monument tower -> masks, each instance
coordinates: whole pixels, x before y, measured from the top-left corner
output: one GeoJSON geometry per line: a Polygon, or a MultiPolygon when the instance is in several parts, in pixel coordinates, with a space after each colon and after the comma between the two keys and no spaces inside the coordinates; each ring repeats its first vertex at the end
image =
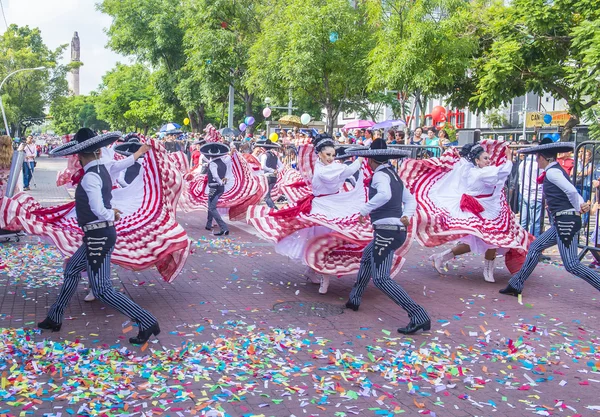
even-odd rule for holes
{"type": "MultiPolygon", "coordinates": [[[[79,66],[77,66],[70,71],[70,89],[71,93],[75,96],[79,96],[80,94],[79,66]]],[[[80,40],[77,32],[75,32],[71,42],[71,63],[80,63],[80,40]]]]}

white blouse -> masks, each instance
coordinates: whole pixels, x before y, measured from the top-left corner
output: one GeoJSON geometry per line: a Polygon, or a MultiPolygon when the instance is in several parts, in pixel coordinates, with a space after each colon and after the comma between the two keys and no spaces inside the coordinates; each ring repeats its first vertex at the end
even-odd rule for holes
{"type": "Polygon", "coordinates": [[[341,189],[346,179],[353,175],[360,167],[361,163],[357,160],[350,165],[346,165],[342,163],[334,162],[328,165],[323,164],[320,160],[316,160],[312,182],[312,186],[313,194],[318,197],[319,196],[335,194],[341,189]]]}
{"type": "MultiPolygon", "coordinates": [[[[506,163],[500,166],[490,166],[482,168],[471,165],[471,168],[466,171],[466,175],[462,178],[466,178],[466,189],[465,193],[473,196],[493,194],[497,187],[503,187],[504,184],[511,172],[513,165],[512,161],[507,161],[506,163]]],[[[470,162],[466,161],[464,162],[471,164],[470,162]]]]}

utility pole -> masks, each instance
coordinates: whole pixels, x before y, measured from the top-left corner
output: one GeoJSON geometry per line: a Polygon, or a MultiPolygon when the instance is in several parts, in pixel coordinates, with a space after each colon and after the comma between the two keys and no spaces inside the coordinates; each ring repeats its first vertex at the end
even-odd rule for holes
{"type": "Polygon", "coordinates": [[[290,86],[289,90],[289,94],[288,109],[288,115],[292,115],[293,105],[293,98],[292,93],[292,89],[290,86]]]}
{"type": "Polygon", "coordinates": [[[523,111],[523,131],[522,129],[523,140],[527,140],[526,135],[526,123],[527,113],[528,99],[528,95],[526,91],[523,111]]]}
{"type": "Polygon", "coordinates": [[[234,118],[234,97],[235,91],[233,85],[233,81],[234,71],[232,68],[230,71],[231,79],[231,81],[229,87],[229,98],[228,119],[228,128],[233,128],[234,118]]]}

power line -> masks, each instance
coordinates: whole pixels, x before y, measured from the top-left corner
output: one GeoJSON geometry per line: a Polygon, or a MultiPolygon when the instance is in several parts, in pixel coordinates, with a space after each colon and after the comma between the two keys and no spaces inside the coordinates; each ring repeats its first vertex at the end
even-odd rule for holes
{"type": "Polygon", "coordinates": [[[8,29],[8,25],[5,14],[3,6],[2,0],[0,0],[0,6],[4,20],[6,27],[7,31],[8,29]]]}

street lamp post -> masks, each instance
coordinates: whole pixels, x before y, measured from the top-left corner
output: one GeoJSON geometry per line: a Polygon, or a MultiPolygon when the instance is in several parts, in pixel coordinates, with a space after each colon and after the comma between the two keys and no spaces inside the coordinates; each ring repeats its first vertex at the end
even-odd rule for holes
{"type": "Polygon", "coordinates": [[[10,132],[3,104],[2,99],[1,91],[4,84],[7,80],[10,77],[15,74],[19,72],[28,71],[39,70],[43,70],[47,68],[45,67],[36,67],[34,68],[27,68],[16,70],[8,74],[0,84],[0,106],[2,113],[3,118],[6,132],[6,133],[10,138],[10,132]]]}

